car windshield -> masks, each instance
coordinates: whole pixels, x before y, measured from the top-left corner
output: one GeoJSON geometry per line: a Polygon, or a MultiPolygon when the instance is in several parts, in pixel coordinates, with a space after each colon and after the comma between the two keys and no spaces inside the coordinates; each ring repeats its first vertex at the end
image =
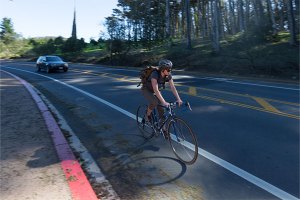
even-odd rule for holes
{"type": "Polygon", "coordinates": [[[61,58],[53,56],[49,57],[46,57],[46,61],[62,61],[61,58]]]}

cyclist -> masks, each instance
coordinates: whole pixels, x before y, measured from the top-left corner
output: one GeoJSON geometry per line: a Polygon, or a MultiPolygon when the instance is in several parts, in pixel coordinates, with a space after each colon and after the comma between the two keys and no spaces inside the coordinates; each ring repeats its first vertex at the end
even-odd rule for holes
{"type": "Polygon", "coordinates": [[[171,90],[174,96],[176,97],[178,105],[181,106],[182,102],[182,101],[177,91],[173,81],[171,73],[173,65],[171,61],[166,59],[163,59],[159,61],[159,63],[158,70],[153,70],[146,82],[146,84],[143,84],[142,89],[142,93],[149,103],[147,111],[147,121],[151,121],[151,116],[150,118],[151,113],[156,106],[159,114],[160,121],[163,117],[164,111],[162,107],[156,105],[160,104],[164,106],[169,106],[169,103],[165,101],[160,91],[160,90],[165,88],[165,83],[168,82],[171,90]]]}

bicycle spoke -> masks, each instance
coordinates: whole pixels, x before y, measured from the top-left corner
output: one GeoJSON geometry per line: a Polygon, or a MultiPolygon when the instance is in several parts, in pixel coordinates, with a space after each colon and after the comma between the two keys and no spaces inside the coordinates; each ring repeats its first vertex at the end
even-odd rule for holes
{"type": "Polygon", "coordinates": [[[198,148],[196,139],[191,129],[182,119],[178,118],[174,118],[174,120],[170,122],[169,127],[168,129],[171,137],[170,142],[173,151],[176,156],[183,162],[187,164],[191,164],[195,162],[197,158],[198,154],[198,148]]]}

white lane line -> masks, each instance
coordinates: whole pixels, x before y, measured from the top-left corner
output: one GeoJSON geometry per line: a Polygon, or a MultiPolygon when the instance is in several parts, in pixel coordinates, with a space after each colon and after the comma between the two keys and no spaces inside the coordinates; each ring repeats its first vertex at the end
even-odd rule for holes
{"type": "Polygon", "coordinates": [[[241,177],[259,187],[283,200],[298,200],[300,199],[282,190],[263,180],[241,169],[222,159],[204,150],[205,149],[198,148],[199,154],[217,164],[237,175],[241,177]]]}
{"type": "MultiPolygon", "coordinates": [[[[199,154],[200,155],[215,163],[224,168],[241,177],[268,192],[281,199],[294,200],[300,200],[300,199],[282,190],[263,180],[241,169],[222,159],[204,150],[205,149],[198,148],[199,154]]],[[[90,97],[114,109],[135,120],[137,116],[125,110],[120,107],[113,104],[109,102],[90,93],[84,91],[80,89],[63,82],[53,78],[47,76],[32,72],[15,68],[9,67],[5,67],[3,68],[7,68],[21,71],[33,74],[47,78],[64,85],[90,97]]],[[[191,145],[193,144],[189,144],[189,146],[191,145]]]]}
{"type": "Polygon", "coordinates": [[[253,86],[266,87],[271,88],[282,89],[289,90],[300,91],[300,88],[291,88],[278,86],[274,86],[261,84],[247,83],[232,81],[223,81],[225,82],[238,84],[249,85],[253,86]]]}
{"type": "Polygon", "coordinates": [[[75,149],[80,155],[80,156],[84,161],[84,165],[86,170],[87,170],[91,177],[93,177],[95,182],[100,185],[103,190],[104,191],[108,193],[105,197],[104,199],[107,200],[118,200],[120,199],[116,192],[114,190],[112,186],[96,163],[95,161],[86,148],[81,142],[64,118],[53,105],[49,101],[42,93],[32,86],[46,103],[49,107],[51,111],[55,114],[58,119],[58,124],[60,124],[62,129],[66,131],[72,136],[68,138],[70,141],[70,146],[75,149]]]}
{"type": "Polygon", "coordinates": [[[215,81],[230,83],[245,85],[249,85],[253,86],[264,87],[272,88],[281,89],[289,90],[300,91],[300,88],[294,88],[288,87],[276,86],[261,84],[251,83],[247,82],[243,82],[233,81],[232,79],[222,78],[205,77],[199,78],[201,77],[192,77],[195,79],[201,79],[215,81]]]}

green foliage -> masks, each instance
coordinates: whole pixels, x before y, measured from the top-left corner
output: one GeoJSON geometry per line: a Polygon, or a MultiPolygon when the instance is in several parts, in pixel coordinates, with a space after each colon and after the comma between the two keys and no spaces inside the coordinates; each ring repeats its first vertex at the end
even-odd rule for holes
{"type": "Polygon", "coordinates": [[[86,46],[86,44],[83,39],[78,40],[71,37],[66,40],[61,37],[56,37],[58,38],[39,38],[31,39],[29,43],[33,46],[32,51],[37,55],[51,55],[49,54],[63,55],[69,58],[71,58],[75,56],[77,56],[83,51],[86,46]]]}
{"type": "Polygon", "coordinates": [[[210,40],[197,39],[193,41],[195,45],[191,51],[185,48],[185,40],[176,39],[172,41],[171,47],[168,42],[157,45],[150,49],[146,49],[141,46],[133,48],[128,52],[115,55],[109,61],[104,55],[103,50],[98,58],[98,62],[108,64],[114,63],[119,65],[134,66],[140,67],[146,62],[155,65],[160,58],[167,58],[172,60],[175,68],[208,73],[233,75],[256,76],[274,77],[288,79],[299,79],[299,47],[290,46],[288,42],[290,35],[288,32],[278,32],[277,41],[270,40],[266,35],[262,35],[250,34],[245,32],[224,38],[221,42],[222,53],[218,55],[212,54],[210,40]]]}
{"type": "Polygon", "coordinates": [[[97,41],[93,39],[92,40],[91,38],[90,43],[86,44],[86,47],[84,49],[85,53],[87,51],[91,51],[95,50],[104,49],[106,46],[106,41],[102,39],[100,39],[97,41]]]}
{"type": "Polygon", "coordinates": [[[120,53],[125,50],[126,50],[127,44],[126,46],[126,41],[119,40],[115,39],[117,40],[109,40],[106,42],[106,46],[107,50],[111,52],[112,53],[120,53]]]}
{"type": "Polygon", "coordinates": [[[106,20],[105,25],[106,23],[108,33],[111,39],[114,39],[119,40],[124,39],[125,33],[125,27],[124,20],[119,18],[115,16],[111,16],[113,17],[107,17],[106,20]]]}
{"type": "Polygon", "coordinates": [[[114,9],[112,16],[106,18],[106,22],[105,23],[110,39],[127,40],[127,41],[140,42],[139,44],[145,47],[150,48],[154,42],[162,41],[166,38],[164,29],[165,27],[165,1],[154,0],[146,1],[139,0],[133,1],[129,1],[119,0],[119,5],[120,9],[114,9]]]}
{"type": "Polygon", "coordinates": [[[80,40],[76,39],[75,39],[71,37],[72,38],[68,38],[63,45],[61,49],[63,51],[61,52],[68,53],[74,53],[78,54],[79,53],[84,49],[86,45],[83,39],[80,40]]]}
{"type": "Polygon", "coordinates": [[[14,58],[28,56],[32,56],[36,57],[40,55],[53,54],[64,55],[69,58],[73,58],[81,54],[82,51],[86,48],[86,44],[83,38],[79,40],[71,37],[66,40],[63,37],[51,38],[46,37],[42,38],[35,38],[27,39],[21,38],[14,32],[13,25],[10,18],[3,18],[0,26],[1,30],[0,35],[0,58],[14,58]]]}
{"type": "Polygon", "coordinates": [[[19,39],[13,41],[8,44],[6,44],[2,41],[0,39],[0,58],[13,58],[24,57],[30,53],[31,47],[29,40],[23,39],[19,39]]]}
{"type": "Polygon", "coordinates": [[[28,40],[19,38],[19,35],[15,33],[11,19],[7,18],[3,18],[1,23],[0,26],[1,29],[0,34],[0,58],[13,58],[20,57],[26,55],[26,53],[30,51],[30,45],[28,40]]]}
{"type": "Polygon", "coordinates": [[[52,39],[45,38],[41,38],[43,39],[36,39],[38,40],[32,39],[31,38],[30,42],[33,46],[33,47],[32,51],[36,53],[37,55],[48,54],[52,54],[56,53],[56,49],[57,50],[54,44],[54,40],[51,38],[52,39]]]}
{"type": "Polygon", "coordinates": [[[0,39],[3,43],[7,45],[11,43],[16,40],[17,36],[17,35],[14,31],[12,21],[11,23],[11,19],[7,18],[3,18],[3,19],[0,26],[1,30],[0,35],[0,39]]]}

